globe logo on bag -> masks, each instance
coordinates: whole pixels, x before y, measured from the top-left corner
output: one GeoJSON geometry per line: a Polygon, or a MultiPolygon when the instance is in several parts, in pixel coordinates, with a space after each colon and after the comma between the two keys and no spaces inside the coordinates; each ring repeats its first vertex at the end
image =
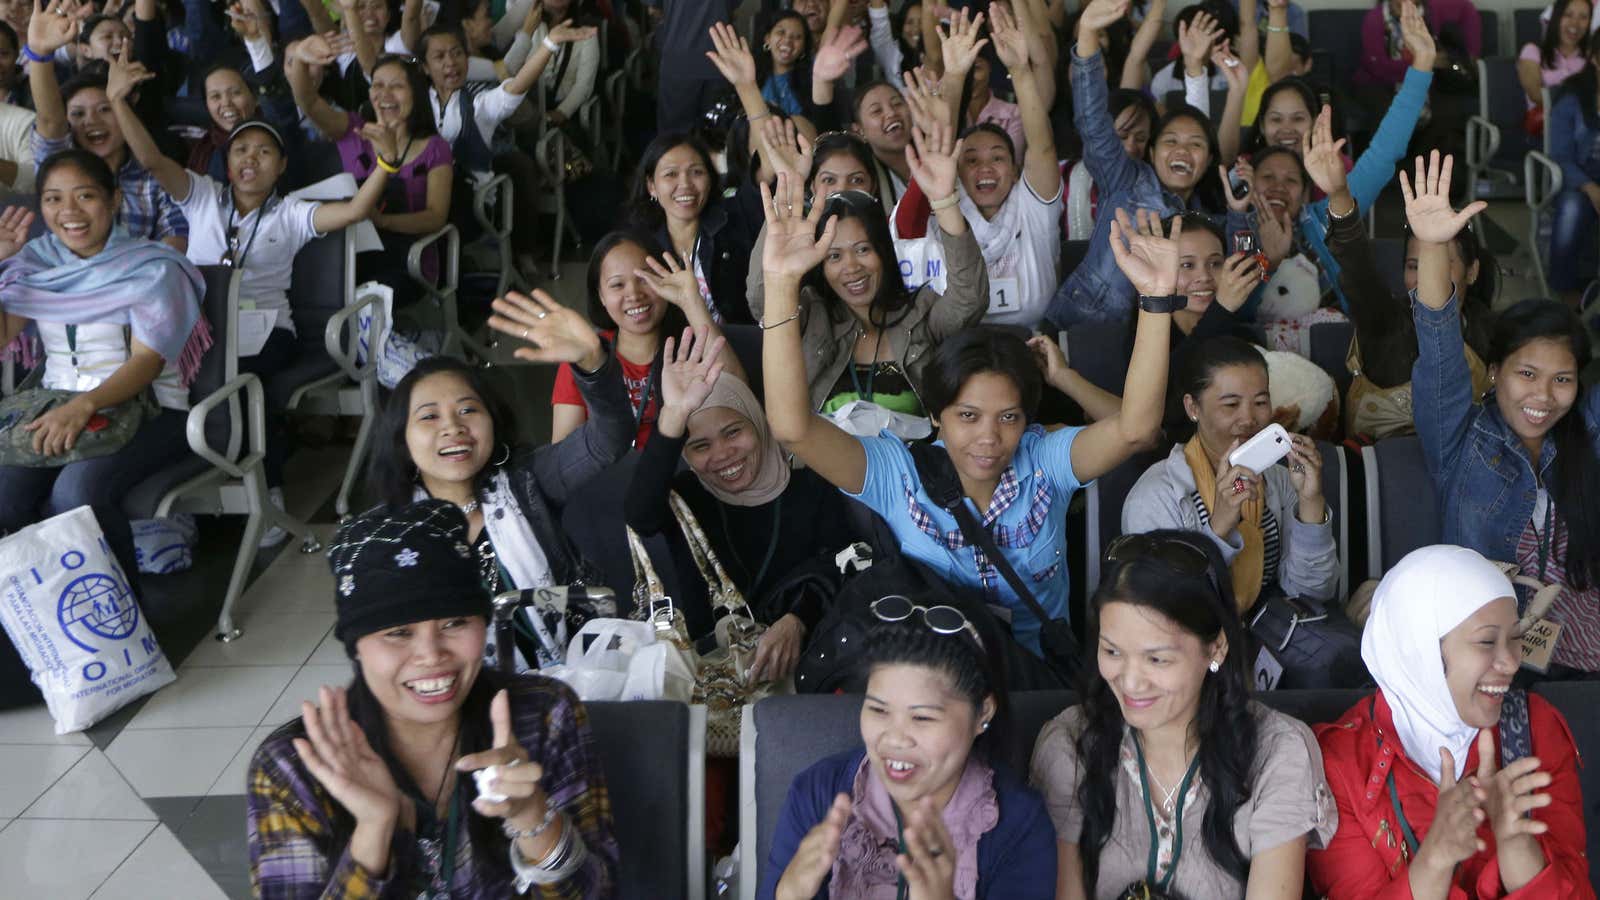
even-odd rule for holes
{"type": "Polygon", "coordinates": [[[73,626],[80,626],[91,634],[110,640],[121,640],[133,634],[139,620],[139,608],[128,586],[111,574],[99,573],[87,573],[70,582],[59,597],[58,618],[68,638],[91,652],[96,649],[79,640],[73,633],[73,626]]]}

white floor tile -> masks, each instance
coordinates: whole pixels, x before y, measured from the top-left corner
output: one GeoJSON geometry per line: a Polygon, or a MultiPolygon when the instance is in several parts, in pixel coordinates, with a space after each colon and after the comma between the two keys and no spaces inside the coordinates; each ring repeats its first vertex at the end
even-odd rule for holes
{"type": "MultiPolygon", "coordinates": [[[[20,745],[0,745],[0,817],[12,818],[19,815],[87,753],[89,748],[80,746],[20,745]]],[[[6,871],[0,865],[0,872],[6,871]]]]}
{"type": "Polygon", "coordinates": [[[322,641],[307,661],[307,665],[342,665],[350,669],[350,660],[346,653],[344,645],[334,633],[330,630],[329,634],[322,641]]]}
{"type": "Polygon", "coordinates": [[[256,728],[207,792],[207,796],[240,795],[247,793],[246,787],[250,762],[257,748],[276,728],[277,726],[256,728]]]}
{"type": "Polygon", "coordinates": [[[253,727],[258,725],[298,669],[293,666],[241,666],[237,667],[184,667],[176,681],[155,694],[128,725],[131,730],[172,728],[253,727]]]}
{"type": "Polygon", "coordinates": [[[38,705],[0,712],[0,744],[45,744],[89,746],[93,743],[81,732],[75,732],[64,735],[56,735],[54,731],[54,721],[45,705],[38,705]]]}
{"type": "Polygon", "coordinates": [[[253,582],[240,600],[238,611],[241,616],[259,614],[291,614],[308,611],[331,614],[335,611],[334,582],[331,573],[325,564],[319,568],[301,566],[271,567],[253,582]]]}
{"type": "Polygon", "coordinates": [[[23,812],[22,818],[156,821],[158,817],[140,798],[100,749],[90,749],[78,763],[37,800],[23,812]]]}
{"type": "Polygon", "coordinates": [[[352,669],[349,663],[338,665],[306,665],[294,677],[261,722],[263,726],[274,727],[300,715],[300,705],[302,701],[316,702],[319,688],[325,685],[334,686],[346,686],[352,681],[352,669]]]}
{"type": "Polygon", "coordinates": [[[186,900],[221,900],[226,895],[165,825],[158,825],[92,896],[109,900],[170,900],[177,897],[186,900]]]}
{"type": "Polygon", "coordinates": [[[199,666],[244,666],[299,665],[304,664],[321,640],[331,631],[335,617],[328,613],[314,612],[280,613],[261,608],[271,604],[261,604],[236,620],[243,633],[241,638],[227,643],[204,639],[184,662],[184,671],[199,666]]]}
{"type": "Polygon", "coordinates": [[[153,730],[125,730],[111,745],[107,752],[112,763],[142,797],[190,797],[203,796],[253,733],[254,728],[185,728],[153,730]]]}
{"type": "Polygon", "coordinates": [[[6,887],[10,896],[56,900],[86,900],[156,826],[147,822],[18,819],[0,833],[0,871],[6,874],[6,887]]]}

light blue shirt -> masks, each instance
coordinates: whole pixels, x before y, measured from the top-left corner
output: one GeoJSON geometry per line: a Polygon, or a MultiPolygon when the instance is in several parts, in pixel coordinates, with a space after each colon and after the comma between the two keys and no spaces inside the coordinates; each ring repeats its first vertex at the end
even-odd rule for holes
{"type": "MultiPolygon", "coordinates": [[[[1027,583],[1039,605],[1053,618],[1068,617],[1069,577],[1066,553],[1065,516],[1072,494],[1083,486],[1074,474],[1070,458],[1071,445],[1082,428],[1063,428],[1049,433],[1032,426],[1023,435],[1012,460],[1020,488],[1017,498],[989,526],[1008,562],[1027,583]],[[1037,506],[1042,514],[1028,521],[1037,506]]],[[[976,588],[983,587],[972,546],[951,550],[917,526],[909,511],[913,499],[942,534],[960,533],[955,518],[931,500],[920,482],[911,453],[899,439],[886,432],[877,437],[860,438],[867,460],[862,492],[850,495],[880,515],[891,528],[904,554],[929,567],[952,584],[976,588]]],[[[1038,655],[1040,623],[997,572],[986,599],[1011,610],[1013,634],[1025,646],[1038,655]]],[[[964,500],[982,519],[985,511],[964,500]]]]}

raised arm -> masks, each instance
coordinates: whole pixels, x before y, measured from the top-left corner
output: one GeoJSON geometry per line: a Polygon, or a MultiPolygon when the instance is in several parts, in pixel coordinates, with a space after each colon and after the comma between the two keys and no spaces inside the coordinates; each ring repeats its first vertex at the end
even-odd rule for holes
{"type": "Polygon", "coordinates": [[[669,507],[669,493],[687,434],[688,419],[705,402],[723,369],[719,359],[724,340],[687,327],[678,341],[668,336],[662,349],[661,404],[651,439],[643,450],[624,502],[624,517],[629,527],[646,536],[663,531],[674,519],[669,507]]]}
{"type": "Polygon", "coordinates": [[[413,52],[419,47],[421,34],[424,29],[422,18],[422,0],[404,0],[399,31],[403,42],[408,52],[413,52]]]}
{"type": "Polygon", "coordinates": [[[335,31],[340,27],[332,18],[322,0],[297,0],[310,21],[313,34],[327,34],[335,31]]]}
{"type": "Polygon", "coordinates": [[[825,0],[828,10],[823,33],[819,41],[819,46],[826,44],[845,27],[849,4],[848,0],[825,0]]]}
{"type": "Polygon", "coordinates": [[[108,70],[107,96],[129,149],[140,164],[150,171],[165,192],[180,203],[187,199],[190,191],[189,177],[184,167],[161,152],[147,129],[129,103],[129,98],[137,85],[155,77],[143,65],[131,61],[131,47],[125,44],[120,57],[113,59],[108,70]]]}
{"type": "MultiPolygon", "coordinates": [[[[1155,438],[1162,420],[1170,347],[1171,313],[1139,309],[1135,337],[1121,407],[1117,414],[1087,427],[1072,443],[1071,460],[1074,477],[1085,483],[1111,470],[1155,438]]],[[[1163,236],[1159,215],[1146,209],[1137,210],[1137,224],[1120,208],[1111,227],[1110,241],[1118,266],[1143,297],[1168,297],[1173,295],[1178,269],[1182,217],[1174,218],[1170,235],[1163,236]]]]}
{"type": "Polygon", "coordinates": [[[369,82],[382,49],[378,40],[368,33],[361,22],[357,6],[359,0],[339,0],[342,22],[346,33],[350,37],[357,61],[369,82]]]}
{"type": "Polygon", "coordinates": [[[1261,56],[1261,48],[1257,18],[1257,0],[1238,0],[1239,31],[1233,47],[1247,75],[1253,71],[1261,56]]]}
{"type": "Polygon", "coordinates": [[[961,9],[952,17],[948,29],[943,32],[940,44],[942,64],[940,91],[952,113],[951,120],[959,130],[965,126],[966,110],[960,107],[967,77],[988,39],[980,37],[985,14],[979,12],[969,19],[966,9],[961,9]]]}
{"type": "Polygon", "coordinates": [[[1393,178],[1394,171],[1403,159],[1417,122],[1427,100],[1436,54],[1435,44],[1422,15],[1410,0],[1405,0],[1401,20],[1402,37],[1412,56],[1411,67],[1405,71],[1403,83],[1349,177],[1352,193],[1364,210],[1372,208],[1382,190],[1393,178]]]}
{"type": "Polygon", "coordinates": [[[903,66],[903,56],[894,34],[886,0],[870,0],[868,11],[869,24],[868,41],[879,67],[883,70],[885,78],[898,87],[902,86],[901,73],[903,66]]]}
{"type": "Polygon", "coordinates": [[[1146,16],[1135,33],[1119,81],[1119,87],[1126,89],[1143,90],[1149,79],[1148,55],[1164,26],[1166,0],[1151,0],[1146,16]]]}
{"type": "Polygon", "coordinates": [[[861,443],[829,420],[812,413],[798,315],[800,279],[821,263],[833,241],[838,219],[829,220],[820,237],[814,237],[825,204],[814,204],[808,215],[803,210],[803,189],[785,174],[779,174],[776,194],[765,185],[760,186],[767,223],[767,240],[762,260],[766,290],[762,357],[766,411],[774,438],[830,483],[850,493],[859,493],[865,485],[866,455],[861,443]]]}
{"type": "MultiPolygon", "coordinates": [[[[553,52],[545,42],[541,41],[514,75],[505,85],[507,92],[519,96],[526,95],[536,84],[553,56],[553,52]]],[[[594,37],[598,33],[595,27],[577,27],[569,20],[550,29],[545,40],[554,45],[569,44],[594,37]]]]}
{"type": "Polygon", "coordinates": [[[1022,173],[1030,189],[1040,198],[1051,199],[1061,191],[1061,176],[1047,107],[1039,91],[1030,48],[1017,23],[998,3],[992,9],[992,32],[997,54],[1010,71],[1021,115],[1027,144],[1022,162],[1022,173]]]}
{"type": "Polygon", "coordinates": [[[1267,0],[1268,6],[1267,34],[1264,60],[1269,80],[1274,82],[1290,75],[1295,67],[1295,58],[1293,53],[1288,14],[1288,0],[1267,0]]]}
{"type": "Polygon", "coordinates": [[[1242,60],[1231,52],[1225,40],[1222,45],[1212,51],[1211,60],[1223,74],[1228,83],[1224,111],[1218,126],[1219,148],[1222,164],[1229,165],[1237,158],[1240,149],[1242,112],[1251,70],[1242,60]]]}
{"type": "Polygon", "coordinates": [[[1438,150],[1432,150],[1425,165],[1422,156],[1416,159],[1414,185],[1403,169],[1399,173],[1408,222],[1418,245],[1416,300],[1433,310],[1442,309],[1453,297],[1455,289],[1450,277],[1448,244],[1471,219],[1487,207],[1485,201],[1475,201],[1460,212],[1453,211],[1448,196],[1453,157],[1448,154],[1441,159],[1438,150]]]}
{"type": "Polygon", "coordinates": [[[53,57],[56,51],[74,40],[79,26],[94,10],[91,5],[73,0],[55,0],[47,7],[42,7],[40,0],[34,0],[33,13],[28,25],[27,44],[22,55],[28,58],[29,81],[36,112],[35,130],[42,139],[58,140],[67,136],[68,130],[65,107],[57,81],[53,57]]]}
{"type": "Polygon", "coordinates": [[[1128,157],[1116,132],[1108,105],[1108,90],[1105,78],[1104,60],[1099,48],[1099,38],[1103,30],[1125,16],[1129,0],[1092,0],[1078,19],[1076,44],[1072,56],[1071,90],[1073,97],[1074,123],[1082,139],[1084,161],[1102,196],[1108,196],[1130,186],[1138,176],[1139,168],[1149,164],[1128,157]]]}
{"type": "Polygon", "coordinates": [[[666,252],[659,259],[646,257],[646,268],[634,270],[634,275],[644,280],[656,294],[682,311],[690,329],[703,336],[705,342],[714,342],[720,366],[734,376],[747,381],[746,374],[737,356],[722,338],[722,331],[710,315],[705,299],[701,295],[692,265],[678,258],[675,252],[666,252]]]}
{"type": "MultiPolygon", "coordinates": [[[[313,228],[320,234],[328,234],[371,217],[381,200],[389,177],[388,171],[380,163],[368,177],[351,200],[322,202],[313,213],[313,228]]],[[[400,148],[393,128],[375,123],[369,123],[362,129],[362,136],[370,143],[377,158],[395,165],[400,148]]]]}
{"type": "MultiPolygon", "coordinates": [[[[837,81],[848,73],[854,60],[867,49],[868,44],[857,27],[847,26],[835,31],[830,31],[824,41],[815,51],[813,63],[811,101],[814,107],[822,108],[833,104],[837,81]]],[[[842,0],[837,6],[845,5],[842,0]]]]}
{"type": "Polygon", "coordinates": [[[748,120],[753,123],[771,114],[756,79],[756,67],[748,43],[731,24],[720,22],[711,26],[710,35],[714,49],[706,53],[707,57],[735,90],[748,120]]]}
{"type": "Polygon", "coordinates": [[[1044,335],[1036,335],[1028,340],[1029,347],[1034,351],[1046,383],[1071,399],[1081,407],[1090,422],[1095,422],[1116,416],[1121,410],[1121,398],[1093,384],[1069,366],[1065,355],[1056,338],[1044,335]]]}
{"type": "Polygon", "coordinates": [[[325,66],[332,65],[342,51],[338,48],[349,46],[348,35],[329,36],[313,35],[286,47],[284,62],[284,74],[296,104],[317,129],[329,140],[339,140],[349,131],[350,121],[347,115],[335,109],[318,93],[311,69],[312,65],[325,66]]]}
{"type": "MultiPolygon", "coordinates": [[[[21,250],[29,239],[28,233],[37,215],[33,211],[21,206],[7,206],[0,214],[0,260],[9,259],[21,250]]],[[[3,298],[0,298],[0,348],[5,347],[22,331],[31,320],[24,317],[5,312],[3,298]]]]}

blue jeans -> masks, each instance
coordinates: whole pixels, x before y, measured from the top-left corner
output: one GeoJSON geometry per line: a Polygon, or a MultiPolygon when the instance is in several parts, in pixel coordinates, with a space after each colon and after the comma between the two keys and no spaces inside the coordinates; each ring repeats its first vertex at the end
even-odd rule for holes
{"type": "Polygon", "coordinates": [[[137,584],[136,558],[129,520],[122,508],[123,498],[132,487],[188,452],[185,434],[187,412],[164,409],[143,424],[128,443],[115,453],[54,468],[0,466],[0,532],[15,531],[42,520],[84,505],[90,506],[109,545],[130,584],[137,584]]]}
{"type": "Polygon", "coordinates": [[[1561,191],[1553,201],[1548,272],[1549,287],[1554,291],[1580,291],[1595,274],[1594,261],[1596,257],[1596,227],[1600,219],[1589,199],[1581,190],[1570,189],[1561,191]]]}

